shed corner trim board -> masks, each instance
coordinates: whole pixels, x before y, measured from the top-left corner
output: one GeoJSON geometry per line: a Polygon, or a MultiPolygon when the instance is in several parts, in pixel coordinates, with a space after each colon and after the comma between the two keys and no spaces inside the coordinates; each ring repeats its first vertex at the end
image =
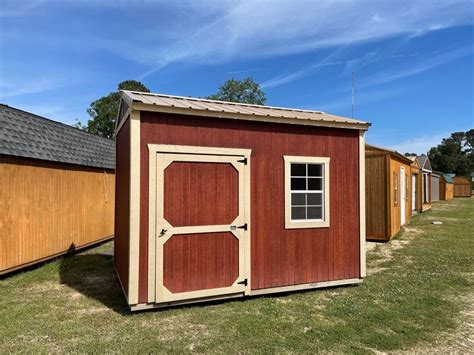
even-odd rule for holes
{"type": "Polygon", "coordinates": [[[362,278],[366,277],[366,194],[365,159],[365,131],[361,130],[359,132],[359,200],[359,204],[360,244],[360,277],[362,278]]]}
{"type": "Polygon", "coordinates": [[[132,111],[130,115],[130,202],[130,226],[129,261],[130,269],[129,276],[128,299],[130,304],[137,304],[139,297],[139,272],[140,222],[140,142],[140,111],[132,111]]]}

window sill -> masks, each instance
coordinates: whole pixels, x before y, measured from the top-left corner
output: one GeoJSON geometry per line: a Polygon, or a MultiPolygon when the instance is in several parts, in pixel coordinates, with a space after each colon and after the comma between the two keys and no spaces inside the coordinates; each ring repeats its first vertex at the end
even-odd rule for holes
{"type": "Polygon", "coordinates": [[[326,228],[330,227],[330,225],[329,220],[321,221],[315,221],[307,222],[301,221],[303,222],[289,221],[287,220],[285,223],[285,229],[307,229],[322,228],[326,228]]]}

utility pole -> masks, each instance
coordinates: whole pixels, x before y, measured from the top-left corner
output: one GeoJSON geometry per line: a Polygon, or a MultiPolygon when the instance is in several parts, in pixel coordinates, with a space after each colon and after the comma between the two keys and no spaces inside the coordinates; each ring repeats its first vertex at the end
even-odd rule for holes
{"type": "Polygon", "coordinates": [[[352,72],[352,118],[354,118],[355,104],[355,72],[352,72]]]}

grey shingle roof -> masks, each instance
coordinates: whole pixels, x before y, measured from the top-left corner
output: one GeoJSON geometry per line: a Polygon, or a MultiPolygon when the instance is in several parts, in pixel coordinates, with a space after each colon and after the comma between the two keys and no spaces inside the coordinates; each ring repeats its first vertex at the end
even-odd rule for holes
{"type": "Polygon", "coordinates": [[[110,169],[115,169],[115,141],[86,132],[62,123],[58,122],[5,105],[0,104],[0,154],[24,157],[56,162],[67,163],[85,166],[110,169]]]}
{"type": "Polygon", "coordinates": [[[426,169],[431,171],[432,169],[430,162],[427,156],[423,154],[423,155],[415,157],[418,162],[421,168],[426,169]]]}

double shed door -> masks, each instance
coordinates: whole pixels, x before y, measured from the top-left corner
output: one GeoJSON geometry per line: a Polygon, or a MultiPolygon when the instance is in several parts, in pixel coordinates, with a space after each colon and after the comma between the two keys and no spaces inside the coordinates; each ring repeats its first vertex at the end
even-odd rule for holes
{"type": "Polygon", "coordinates": [[[250,150],[158,145],[150,145],[150,190],[150,219],[149,288],[149,301],[157,303],[179,301],[236,294],[250,294],[250,150]]]}

